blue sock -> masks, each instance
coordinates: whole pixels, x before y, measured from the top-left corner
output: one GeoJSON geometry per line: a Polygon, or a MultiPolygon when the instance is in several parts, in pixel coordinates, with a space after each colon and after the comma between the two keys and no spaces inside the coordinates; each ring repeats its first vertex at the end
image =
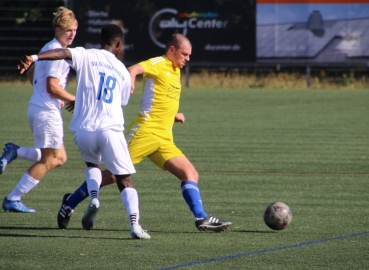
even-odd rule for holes
{"type": "Polygon", "coordinates": [[[202,202],[199,189],[197,184],[195,182],[189,181],[184,181],[186,182],[182,182],[181,186],[182,192],[183,197],[193,213],[196,219],[197,218],[204,218],[209,215],[207,215],[203,208],[202,202]]]}
{"type": "Polygon", "coordinates": [[[70,197],[69,195],[68,201],[67,199],[69,206],[73,209],[75,209],[79,203],[83,201],[85,198],[89,197],[88,188],[87,190],[87,185],[86,180],[70,197]]]}

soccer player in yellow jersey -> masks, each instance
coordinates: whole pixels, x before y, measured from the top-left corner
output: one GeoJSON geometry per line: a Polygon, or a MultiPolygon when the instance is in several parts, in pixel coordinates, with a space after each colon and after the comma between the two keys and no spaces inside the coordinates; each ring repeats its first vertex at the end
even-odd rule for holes
{"type": "MultiPolygon", "coordinates": [[[[173,34],[168,40],[166,44],[165,55],[147,60],[134,65],[128,68],[132,82],[132,86],[131,93],[133,93],[135,80],[136,76],[142,74],[144,78],[144,91],[139,114],[133,121],[127,130],[126,137],[130,154],[133,164],[137,164],[147,157],[160,168],[170,172],[181,180],[182,195],[195,217],[195,224],[198,230],[203,231],[208,230],[218,232],[227,229],[232,223],[226,220],[220,220],[207,214],[204,210],[198,186],[198,174],[194,166],[174,143],[172,132],[172,127],[175,122],[179,122],[184,123],[185,119],[184,115],[178,112],[181,89],[180,78],[180,69],[189,61],[192,50],[192,46],[190,42],[184,35],[178,34],[173,34]]],[[[82,186],[63,203],[73,209],[86,197],[86,185],[82,183],[82,186]]],[[[106,185],[111,183],[103,181],[102,186],[106,185]]],[[[114,179],[110,177],[105,179],[114,179]]]]}

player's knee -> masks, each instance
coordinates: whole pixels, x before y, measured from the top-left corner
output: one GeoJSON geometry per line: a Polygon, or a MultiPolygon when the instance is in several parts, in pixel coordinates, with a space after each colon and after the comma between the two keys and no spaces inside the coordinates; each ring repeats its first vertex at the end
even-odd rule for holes
{"type": "Polygon", "coordinates": [[[59,162],[57,158],[52,157],[48,157],[46,158],[42,157],[42,159],[38,162],[43,165],[47,172],[48,171],[49,171],[55,168],[56,167],[58,167],[59,162]]]}
{"type": "Polygon", "coordinates": [[[61,166],[66,163],[67,159],[67,157],[65,156],[59,156],[61,157],[53,158],[52,161],[52,165],[54,168],[57,167],[61,166]]]}
{"type": "Polygon", "coordinates": [[[199,180],[199,176],[197,171],[195,171],[196,177],[195,175],[197,182],[199,180]]]}
{"type": "Polygon", "coordinates": [[[67,155],[62,156],[58,157],[56,161],[55,160],[56,166],[54,167],[57,167],[61,166],[65,164],[67,160],[67,155]]]}
{"type": "Polygon", "coordinates": [[[198,182],[199,176],[197,171],[195,170],[191,173],[193,173],[193,177],[194,181],[198,182]]]}
{"type": "Polygon", "coordinates": [[[182,180],[186,181],[188,180],[190,181],[194,181],[192,182],[198,183],[199,176],[197,171],[194,168],[190,170],[185,173],[186,177],[184,178],[187,178],[182,180]]]}

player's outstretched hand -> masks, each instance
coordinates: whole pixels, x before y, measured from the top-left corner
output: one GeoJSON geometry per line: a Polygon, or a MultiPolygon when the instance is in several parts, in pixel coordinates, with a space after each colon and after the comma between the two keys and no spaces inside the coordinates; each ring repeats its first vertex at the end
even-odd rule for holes
{"type": "Polygon", "coordinates": [[[18,65],[18,69],[20,70],[20,74],[22,74],[32,65],[33,61],[32,57],[30,56],[25,55],[21,60],[20,58],[20,61],[18,65]]]}
{"type": "Polygon", "coordinates": [[[67,102],[65,108],[68,112],[72,112],[74,111],[75,101],[70,101],[72,102],[67,102]]]}
{"type": "Polygon", "coordinates": [[[177,113],[175,116],[175,122],[185,123],[183,122],[185,122],[185,118],[183,113],[177,113]]]}

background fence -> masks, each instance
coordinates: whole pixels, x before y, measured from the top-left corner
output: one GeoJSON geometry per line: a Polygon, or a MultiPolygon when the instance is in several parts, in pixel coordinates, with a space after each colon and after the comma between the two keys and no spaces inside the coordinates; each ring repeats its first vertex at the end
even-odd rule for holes
{"type": "Polygon", "coordinates": [[[256,2],[251,0],[209,0],[195,1],[189,0],[177,2],[166,0],[157,1],[127,0],[123,1],[117,0],[94,1],[82,0],[54,1],[28,0],[0,0],[0,73],[0,80],[25,80],[24,76],[19,76],[16,66],[18,59],[25,54],[36,54],[43,45],[53,38],[52,20],[55,9],[59,6],[65,5],[74,11],[80,25],[73,46],[83,46],[87,48],[98,48],[100,28],[111,22],[120,25],[125,33],[125,48],[119,58],[128,66],[147,58],[163,54],[165,39],[173,32],[183,33],[193,42],[193,54],[185,72],[188,86],[190,75],[208,72],[226,75],[253,76],[257,78],[277,78],[282,75],[289,80],[303,79],[308,87],[317,83],[333,83],[344,86],[354,82],[368,83],[369,43],[369,0],[260,0],[256,2]]]}

